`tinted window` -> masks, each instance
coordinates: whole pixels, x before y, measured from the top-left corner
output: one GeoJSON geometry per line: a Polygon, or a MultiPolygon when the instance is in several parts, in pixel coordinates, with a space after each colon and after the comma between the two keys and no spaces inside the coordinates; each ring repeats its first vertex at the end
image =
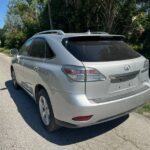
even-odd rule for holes
{"type": "Polygon", "coordinates": [[[54,53],[53,52],[47,43],[46,44],[46,58],[50,58],[54,57],[54,53]]]}
{"type": "Polygon", "coordinates": [[[136,58],[140,56],[140,54],[139,54],[130,48],[126,43],[122,41],[110,40],[109,41],[105,40],[99,41],[101,40],[96,41],[92,40],[71,40],[67,39],[63,41],[63,44],[70,53],[74,56],[81,61],[90,62],[110,61],[123,60],[136,58]]]}
{"type": "Polygon", "coordinates": [[[20,56],[21,55],[27,56],[29,49],[32,43],[32,40],[28,40],[21,48],[19,52],[20,56]]]}
{"type": "Polygon", "coordinates": [[[35,39],[34,39],[31,47],[29,51],[28,55],[32,57],[43,58],[45,58],[45,41],[43,39],[39,38],[35,39]]]}

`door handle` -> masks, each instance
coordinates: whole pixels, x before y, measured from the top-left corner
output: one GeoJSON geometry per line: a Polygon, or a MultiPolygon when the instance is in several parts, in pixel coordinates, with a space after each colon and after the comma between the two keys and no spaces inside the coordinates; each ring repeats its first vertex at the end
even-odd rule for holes
{"type": "Polygon", "coordinates": [[[39,67],[36,66],[32,69],[36,72],[40,71],[39,70],[39,67]]]}

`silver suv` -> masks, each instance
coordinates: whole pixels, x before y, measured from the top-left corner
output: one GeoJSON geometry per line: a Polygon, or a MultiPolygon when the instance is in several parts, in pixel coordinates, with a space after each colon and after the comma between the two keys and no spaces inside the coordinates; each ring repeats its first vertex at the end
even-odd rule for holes
{"type": "Polygon", "coordinates": [[[106,121],[120,117],[127,114],[131,111],[140,106],[150,99],[150,82],[148,74],[149,70],[149,61],[132,49],[123,41],[124,37],[120,35],[113,35],[101,32],[75,33],[65,33],[60,30],[51,30],[49,31],[45,31],[38,33],[25,42],[19,51],[14,48],[11,52],[14,56],[12,60],[11,69],[11,73],[13,84],[16,89],[21,87],[30,95],[31,95],[38,105],[39,110],[42,121],[49,131],[55,131],[59,126],[72,127],[70,128],[82,127],[100,123],[106,121]]]}

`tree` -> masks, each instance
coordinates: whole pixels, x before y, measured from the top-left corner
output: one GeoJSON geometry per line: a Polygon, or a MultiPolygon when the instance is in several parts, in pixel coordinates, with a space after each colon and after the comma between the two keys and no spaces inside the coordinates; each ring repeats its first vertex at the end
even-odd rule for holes
{"type": "Polygon", "coordinates": [[[51,12],[51,0],[48,0],[48,9],[49,19],[50,25],[50,29],[53,29],[52,19],[51,12]]]}
{"type": "MultiPolygon", "coordinates": [[[[140,35],[132,33],[138,33],[139,27],[141,24],[144,29],[145,27],[144,22],[146,17],[141,18],[140,14],[142,10],[137,10],[136,5],[136,0],[77,0],[10,0],[5,27],[6,31],[5,32],[5,41],[6,45],[10,47],[15,45],[20,46],[23,41],[28,38],[32,36],[33,34],[42,30],[55,29],[61,29],[67,32],[84,32],[89,30],[96,31],[105,31],[110,33],[119,34],[123,34],[127,36],[128,40],[134,41],[131,39],[136,39],[134,42],[138,41],[140,35]]],[[[144,5],[145,1],[143,0],[144,5]]]]}
{"type": "Polygon", "coordinates": [[[118,33],[123,34],[127,33],[128,30],[132,30],[132,18],[136,13],[136,0],[86,0],[88,1],[82,0],[72,0],[74,1],[66,0],[52,0],[51,3],[52,16],[53,20],[53,24],[55,28],[61,28],[65,31],[78,32],[83,31],[87,31],[88,29],[100,31],[105,31],[111,33],[118,33]]]}
{"type": "Polygon", "coordinates": [[[4,36],[4,29],[0,29],[0,40],[1,44],[0,42],[0,47],[3,47],[4,45],[4,39],[5,41],[4,36]]]}
{"type": "Polygon", "coordinates": [[[30,37],[37,32],[41,30],[40,16],[42,11],[44,11],[45,7],[43,1],[41,0],[15,0],[11,0],[9,4],[8,9],[7,17],[5,25],[6,30],[5,35],[5,42],[6,46],[11,47],[13,46],[18,47],[28,38],[30,37]]]}

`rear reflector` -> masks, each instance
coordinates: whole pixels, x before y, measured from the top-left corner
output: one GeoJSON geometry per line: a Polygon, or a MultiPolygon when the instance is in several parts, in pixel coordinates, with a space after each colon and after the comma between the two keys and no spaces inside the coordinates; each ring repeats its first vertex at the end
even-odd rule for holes
{"type": "Polygon", "coordinates": [[[88,116],[79,116],[72,118],[72,120],[77,121],[86,121],[90,120],[93,116],[94,115],[90,115],[88,116]]]}

